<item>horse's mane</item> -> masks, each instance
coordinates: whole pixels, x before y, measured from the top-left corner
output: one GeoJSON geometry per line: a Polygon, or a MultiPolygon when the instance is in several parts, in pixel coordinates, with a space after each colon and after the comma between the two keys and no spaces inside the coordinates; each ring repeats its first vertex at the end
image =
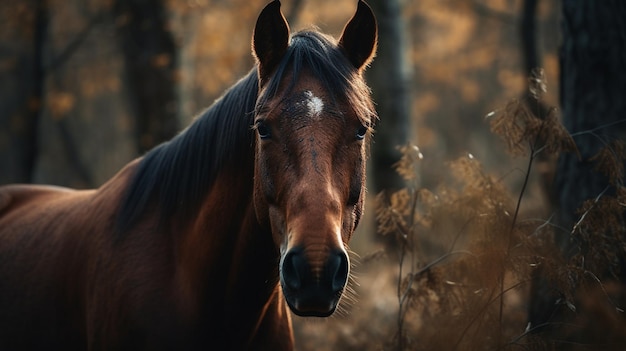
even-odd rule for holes
{"type": "MultiPolygon", "coordinates": [[[[173,139],[158,146],[144,156],[128,186],[118,213],[117,228],[120,233],[132,227],[141,217],[151,203],[155,203],[161,220],[165,220],[175,215],[194,217],[203,200],[226,162],[241,155],[252,155],[251,149],[254,144],[254,134],[252,128],[255,110],[277,94],[281,82],[290,74],[291,82],[287,89],[293,88],[302,71],[306,69],[323,84],[333,98],[343,100],[351,106],[366,125],[371,126],[375,117],[375,111],[369,95],[369,89],[332,38],[315,31],[303,31],[293,35],[286,53],[276,69],[262,96],[258,96],[258,77],[256,68],[251,71],[197,118],[190,126],[173,139]]],[[[252,160],[239,159],[234,162],[252,162],[252,160]]]]}

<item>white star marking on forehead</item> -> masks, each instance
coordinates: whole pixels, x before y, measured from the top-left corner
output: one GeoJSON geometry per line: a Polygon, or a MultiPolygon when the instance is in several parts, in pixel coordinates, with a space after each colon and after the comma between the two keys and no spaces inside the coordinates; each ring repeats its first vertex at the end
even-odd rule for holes
{"type": "Polygon", "coordinates": [[[323,109],[324,105],[323,101],[319,97],[315,96],[312,92],[307,90],[304,93],[306,100],[302,102],[306,105],[308,115],[311,117],[319,117],[323,109]]]}

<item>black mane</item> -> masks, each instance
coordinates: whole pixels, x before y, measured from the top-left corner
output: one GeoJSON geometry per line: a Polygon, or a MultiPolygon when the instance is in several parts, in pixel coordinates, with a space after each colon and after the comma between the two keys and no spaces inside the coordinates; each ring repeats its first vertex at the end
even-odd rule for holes
{"type": "MultiPolygon", "coordinates": [[[[294,34],[287,51],[268,83],[267,88],[262,96],[258,96],[258,77],[256,68],[251,71],[197,118],[188,128],[171,140],[160,145],[148,152],[140,162],[137,170],[129,184],[118,213],[117,226],[119,233],[129,229],[138,221],[151,203],[155,203],[161,219],[165,220],[175,215],[194,217],[202,202],[226,161],[237,155],[254,154],[246,151],[254,147],[254,134],[251,127],[254,119],[254,111],[276,95],[280,84],[287,76],[291,76],[290,88],[294,86],[301,72],[306,69],[313,74],[335,99],[349,103],[366,125],[371,126],[375,117],[373,105],[369,96],[369,90],[358,73],[332,39],[316,31],[305,31],[294,34]]],[[[252,160],[241,160],[238,162],[252,162],[252,160]]]]}
{"type": "Polygon", "coordinates": [[[171,140],[161,144],[147,153],[139,163],[138,168],[129,185],[118,214],[118,229],[122,231],[129,228],[139,219],[150,202],[156,199],[161,217],[162,218],[178,213],[188,214],[196,208],[213,183],[225,161],[232,156],[236,148],[250,148],[253,144],[251,127],[258,90],[257,70],[253,70],[228,90],[225,94],[206,110],[186,129],[171,140]]]}

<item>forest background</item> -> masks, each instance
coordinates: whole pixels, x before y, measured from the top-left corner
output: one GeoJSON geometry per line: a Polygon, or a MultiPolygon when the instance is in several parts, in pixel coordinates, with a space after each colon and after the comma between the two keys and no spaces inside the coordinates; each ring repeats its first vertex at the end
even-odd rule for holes
{"type": "MultiPolygon", "coordinates": [[[[493,282],[514,282],[512,290],[500,289],[499,300],[498,333],[487,333],[491,320],[481,321],[485,312],[469,312],[457,307],[446,311],[441,286],[460,284],[451,272],[429,270],[454,258],[442,247],[454,242],[456,252],[467,251],[475,239],[457,240],[463,225],[420,231],[409,250],[392,235],[383,237],[375,216],[384,205],[374,199],[380,190],[388,190],[392,206],[398,202],[385,182],[401,154],[395,147],[410,143],[419,147],[415,160],[416,176],[409,179],[409,189],[430,189],[441,198],[450,193],[442,190],[456,181],[460,164],[465,183],[477,176],[492,181],[523,217],[548,219],[553,213],[550,187],[556,164],[556,157],[538,157],[531,170],[526,157],[512,157],[501,135],[492,132],[492,117],[511,108],[511,102],[525,100],[529,93],[530,68],[535,65],[544,69],[539,77],[542,107],[549,111],[559,107],[559,60],[561,1],[475,0],[371,1],[378,13],[380,23],[397,29],[395,41],[381,42],[379,57],[370,68],[369,79],[380,108],[380,128],[397,123],[398,137],[386,140],[385,132],[375,135],[369,181],[370,192],[364,220],[350,248],[361,258],[355,269],[357,273],[356,298],[338,315],[325,322],[295,319],[298,350],[347,349],[489,349],[514,347],[523,338],[526,345],[545,345],[540,342],[527,342],[531,279],[526,269],[519,284],[505,272],[493,282]],[[463,320],[448,319],[451,338],[435,337],[428,324],[434,314],[479,316],[463,320]],[[386,100],[400,96],[407,109],[404,121],[382,111],[386,100]],[[529,4],[532,8],[532,49],[522,34],[529,4]],[[407,284],[398,260],[412,256],[412,277],[407,284]],[[416,290],[408,310],[399,290],[416,290]],[[393,62],[383,58],[389,50],[402,53],[393,62]],[[378,153],[391,154],[391,160],[379,161],[378,153]],[[424,290],[415,284],[440,286],[424,290]],[[438,277],[423,278],[425,271],[438,277]],[[480,171],[471,170],[475,162],[480,171]]],[[[99,187],[127,163],[175,134],[254,66],[250,48],[252,28],[265,1],[224,0],[26,0],[0,3],[0,183],[42,183],[81,188],[99,187]]],[[[356,0],[284,0],[282,9],[293,30],[314,26],[336,37],[355,10],[356,0]]],[[[464,295],[449,293],[463,305],[481,304],[464,295]]],[[[456,218],[479,215],[449,211],[446,215],[456,218]]],[[[497,309],[498,303],[487,303],[484,310],[497,309]]],[[[484,189],[475,196],[488,197],[491,193],[484,189]]],[[[484,287],[471,286],[476,295],[484,287]]]]}

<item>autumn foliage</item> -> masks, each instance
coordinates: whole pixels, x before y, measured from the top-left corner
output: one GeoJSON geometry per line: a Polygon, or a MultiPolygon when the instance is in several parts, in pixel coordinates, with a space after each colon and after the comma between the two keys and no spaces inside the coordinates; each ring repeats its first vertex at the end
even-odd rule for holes
{"type": "MultiPolygon", "coordinates": [[[[448,174],[432,189],[420,187],[419,166],[425,157],[416,145],[400,146],[403,156],[395,169],[407,181],[407,187],[391,194],[381,193],[376,196],[375,205],[378,234],[394,238],[396,246],[361,258],[361,263],[372,277],[368,277],[359,290],[374,300],[357,301],[363,306],[351,308],[358,320],[345,317],[330,322],[326,334],[332,342],[328,348],[382,350],[528,350],[579,349],[621,349],[625,338],[624,290],[617,282],[626,243],[622,237],[625,195],[621,165],[625,159],[621,142],[607,144],[594,158],[599,171],[608,173],[618,190],[614,197],[603,194],[586,202],[580,209],[578,222],[571,228],[560,227],[556,220],[543,211],[524,206],[534,165],[540,156],[553,157],[565,152],[577,152],[572,137],[559,122],[558,109],[549,109],[549,115],[537,115],[519,100],[512,100],[501,109],[489,114],[485,119],[492,131],[499,136],[512,157],[522,157],[527,161],[525,170],[515,173],[523,179],[521,187],[511,190],[501,177],[496,177],[470,153],[447,164],[448,174]],[[544,325],[530,325],[527,316],[531,289],[553,296],[560,314],[544,325]],[[554,235],[564,232],[579,244],[576,253],[563,253],[554,235]],[[394,313],[381,313],[377,304],[389,304],[394,300],[394,313]],[[350,327],[340,327],[335,324],[354,324],[350,327]],[[374,297],[366,292],[375,288],[374,297]],[[388,284],[385,290],[375,285],[388,284]]],[[[545,77],[538,70],[531,78],[529,93],[533,99],[542,99],[545,77]]],[[[305,349],[324,348],[318,344],[305,349]]],[[[303,346],[311,346],[304,337],[303,346]]],[[[322,328],[313,323],[310,328],[322,328]]]]}

